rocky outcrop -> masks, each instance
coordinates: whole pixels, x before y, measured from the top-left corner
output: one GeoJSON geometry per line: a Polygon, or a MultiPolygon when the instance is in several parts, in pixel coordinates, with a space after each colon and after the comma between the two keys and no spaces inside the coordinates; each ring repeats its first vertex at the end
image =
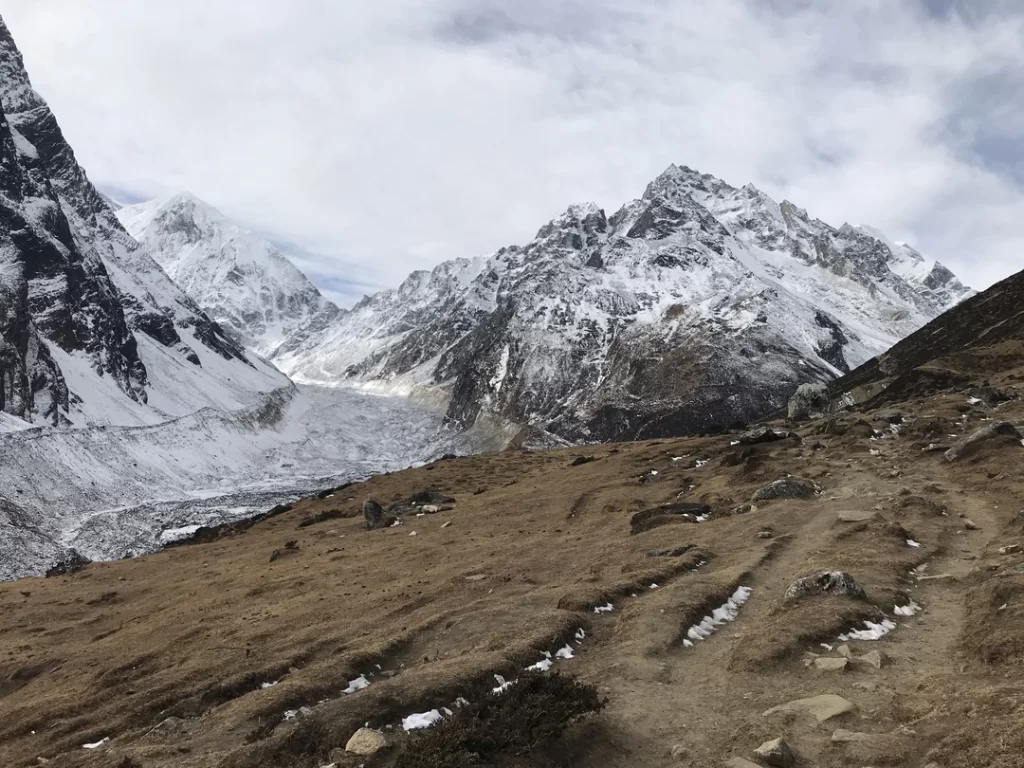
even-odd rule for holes
{"type": "Polygon", "coordinates": [[[643,438],[732,428],[784,407],[800,382],[827,382],[862,363],[969,293],[953,278],[926,286],[916,275],[919,256],[856,227],[831,228],[790,203],[777,204],[754,187],[737,188],[687,168],[671,167],[647,187],[642,197],[609,216],[594,204],[574,206],[541,228],[531,243],[503,248],[491,256],[446,262],[430,272],[415,272],[399,288],[368,297],[322,332],[313,334],[274,360],[287,372],[327,384],[349,379],[396,391],[418,390],[447,400],[449,422],[462,425],[483,419],[532,427],[572,441],[643,438]]]}

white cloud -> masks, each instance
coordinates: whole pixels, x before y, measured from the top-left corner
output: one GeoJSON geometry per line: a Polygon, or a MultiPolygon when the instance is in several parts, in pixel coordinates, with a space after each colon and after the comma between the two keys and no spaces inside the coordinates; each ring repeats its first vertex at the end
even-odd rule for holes
{"type": "Polygon", "coordinates": [[[123,0],[6,0],[4,11],[38,89],[49,100],[84,164],[97,182],[141,195],[188,189],[255,227],[303,247],[302,265],[338,296],[399,282],[409,270],[523,241],[570,203],[593,199],[611,210],[635,196],[671,162],[689,165],[738,185],[751,181],[778,198],[786,197],[830,223],[869,223],[945,262],[979,287],[1024,267],[1022,151],[1006,140],[1013,127],[1024,124],[1024,104],[981,96],[1024,80],[1024,12],[1013,3],[971,3],[967,22],[952,0],[836,0],[812,3],[799,0],[397,0],[373,3],[320,0],[184,0],[162,4],[123,0]]]}

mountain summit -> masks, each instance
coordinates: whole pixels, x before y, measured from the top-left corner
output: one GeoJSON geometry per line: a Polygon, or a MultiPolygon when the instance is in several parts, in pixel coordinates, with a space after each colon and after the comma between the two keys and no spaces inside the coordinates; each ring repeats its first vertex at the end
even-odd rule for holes
{"type": "Polygon", "coordinates": [[[829,226],[790,202],[777,203],[752,185],[736,188],[710,175],[674,164],[649,185],[643,195],[609,216],[595,204],[575,205],[541,228],[529,244],[504,248],[489,256],[445,262],[430,272],[414,272],[400,287],[368,297],[327,327],[274,361],[296,379],[320,384],[347,380],[380,390],[418,392],[447,399],[449,419],[464,424],[492,418],[504,425],[524,425],[574,441],[640,438],[718,429],[754,419],[783,404],[800,382],[832,380],[871,358],[972,293],[949,270],[865,228],[829,226]]]}
{"type": "Polygon", "coordinates": [[[306,333],[329,323],[341,312],[335,305],[323,297],[308,279],[271,243],[245,230],[210,205],[188,193],[182,193],[171,197],[122,208],[116,212],[119,220],[150,256],[157,261],[175,282],[239,342],[266,357],[272,357],[279,345],[295,333],[306,333]]]}

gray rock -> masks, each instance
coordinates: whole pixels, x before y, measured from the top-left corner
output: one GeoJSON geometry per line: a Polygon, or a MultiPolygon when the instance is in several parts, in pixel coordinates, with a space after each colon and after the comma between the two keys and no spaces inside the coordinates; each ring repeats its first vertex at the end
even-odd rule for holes
{"type": "Polygon", "coordinates": [[[799,421],[821,418],[832,411],[832,400],[826,385],[818,383],[808,383],[800,386],[789,401],[788,412],[790,420],[799,421]]]}
{"type": "Polygon", "coordinates": [[[1021,546],[1017,544],[1005,545],[998,550],[1001,555],[1007,555],[1020,553],[1022,550],[1021,546]]]}
{"type": "Polygon", "coordinates": [[[876,669],[881,669],[883,665],[885,658],[880,651],[875,650],[857,658],[856,660],[861,663],[868,665],[876,669]]]}
{"type": "Polygon", "coordinates": [[[384,509],[379,503],[371,499],[364,500],[362,509],[364,518],[366,522],[367,529],[372,530],[382,527],[384,519],[384,509]]]}
{"type": "Polygon", "coordinates": [[[367,756],[375,754],[387,746],[387,740],[381,732],[365,727],[359,729],[350,739],[346,744],[345,751],[357,755],[367,756]]]}
{"type": "Polygon", "coordinates": [[[819,722],[823,722],[857,710],[856,706],[845,698],[832,694],[824,694],[818,696],[792,701],[770,709],[763,713],[763,716],[768,717],[779,714],[806,714],[812,716],[819,722]]]}
{"type": "Polygon", "coordinates": [[[842,522],[846,522],[850,523],[857,522],[865,522],[873,519],[880,514],[874,510],[841,510],[836,513],[838,519],[842,522]]]}
{"type": "Polygon", "coordinates": [[[753,445],[778,441],[791,437],[791,432],[783,430],[778,430],[767,425],[763,425],[749,430],[741,435],[739,439],[740,444],[745,445],[753,445]]]}
{"type": "Polygon", "coordinates": [[[828,571],[800,578],[791,584],[785,594],[785,601],[795,601],[811,596],[847,596],[862,599],[865,595],[863,588],[848,573],[835,571],[827,572],[828,571]]]}
{"type": "Polygon", "coordinates": [[[841,672],[847,670],[849,663],[849,659],[845,658],[833,658],[825,657],[814,659],[814,665],[817,670],[823,672],[841,672]]]}
{"type": "Polygon", "coordinates": [[[966,438],[954,444],[945,454],[946,461],[954,462],[963,456],[971,448],[982,442],[990,441],[1003,436],[1013,437],[1020,441],[1024,441],[1024,434],[1011,422],[1005,421],[983,427],[966,438]]]}
{"type": "Polygon", "coordinates": [[[795,762],[795,757],[790,747],[783,739],[779,738],[771,741],[766,742],[755,750],[755,757],[763,764],[777,768],[791,768],[795,762]]]}
{"type": "Polygon", "coordinates": [[[804,499],[811,498],[819,492],[818,487],[813,482],[797,477],[789,476],[778,480],[757,490],[752,497],[752,503],[777,499],[804,499]]]}

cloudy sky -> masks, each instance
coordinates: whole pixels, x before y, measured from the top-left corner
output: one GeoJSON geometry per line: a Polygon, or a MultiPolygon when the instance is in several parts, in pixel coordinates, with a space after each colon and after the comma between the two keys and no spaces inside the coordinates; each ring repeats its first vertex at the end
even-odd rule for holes
{"type": "Polygon", "coordinates": [[[592,200],[613,211],[671,163],[685,164],[739,185],[752,182],[779,199],[787,198],[830,223],[868,223],[946,263],[978,288],[1024,267],[1024,3],[1015,0],[213,0],[4,0],[3,13],[22,50],[35,86],[50,103],[93,181],[122,200],[137,200],[187,189],[289,248],[312,278],[342,303],[448,258],[481,254],[528,238],[572,202],[592,200]]]}

